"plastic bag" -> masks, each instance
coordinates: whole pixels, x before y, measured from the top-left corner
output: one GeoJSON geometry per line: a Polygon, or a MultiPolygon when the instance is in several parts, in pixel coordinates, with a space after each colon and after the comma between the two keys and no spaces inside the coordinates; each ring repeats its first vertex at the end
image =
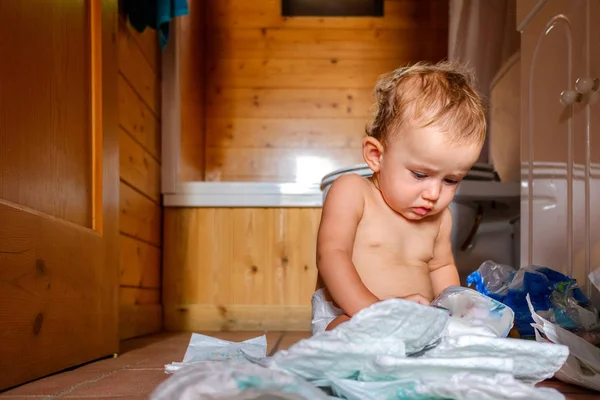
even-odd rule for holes
{"type": "Polygon", "coordinates": [[[491,261],[485,261],[480,268],[467,277],[467,284],[474,287],[480,292],[500,301],[512,309],[515,315],[514,324],[520,336],[531,338],[536,337],[532,325],[533,321],[527,302],[527,294],[535,311],[550,321],[566,329],[577,332],[586,332],[597,327],[598,314],[578,286],[575,280],[559,272],[546,267],[534,266],[521,268],[517,270],[511,267],[498,264],[491,261]],[[511,276],[511,270],[515,272],[511,276]]]}
{"type": "Polygon", "coordinates": [[[483,295],[472,289],[462,287],[452,286],[445,289],[430,305],[447,309],[452,317],[458,318],[463,324],[466,322],[470,329],[476,329],[480,331],[480,334],[485,334],[485,330],[490,331],[494,336],[501,337],[506,337],[513,325],[514,315],[513,311],[504,304],[490,297],[483,295]]]}
{"type": "Polygon", "coordinates": [[[479,292],[492,297],[500,301],[508,294],[509,287],[517,271],[516,269],[509,265],[499,264],[489,260],[482,263],[478,269],[467,277],[467,286],[475,286],[476,290],[479,292]]]}
{"type": "Polygon", "coordinates": [[[559,284],[550,296],[550,300],[553,307],[554,322],[566,329],[577,331],[590,331],[598,329],[598,311],[586,301],[582,302],[578,301],[572,293],[578,289],[576,281],[572,280],[559,284]]]}

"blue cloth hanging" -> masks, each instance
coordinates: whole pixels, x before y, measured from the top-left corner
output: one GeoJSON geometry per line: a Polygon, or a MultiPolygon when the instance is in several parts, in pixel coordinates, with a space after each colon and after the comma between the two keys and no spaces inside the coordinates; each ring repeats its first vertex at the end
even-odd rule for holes
{"type": "Polygon", "coordinates": [[[123,0],[122,6],[124,14],[128,16],[130,24],[138,31],[143,32],[147,26],[158,31],[160,45],[163,52],[169,40],[169,26],[172,19],[179,16],[188,15],[189,11],[187,0],[123,0]]]}

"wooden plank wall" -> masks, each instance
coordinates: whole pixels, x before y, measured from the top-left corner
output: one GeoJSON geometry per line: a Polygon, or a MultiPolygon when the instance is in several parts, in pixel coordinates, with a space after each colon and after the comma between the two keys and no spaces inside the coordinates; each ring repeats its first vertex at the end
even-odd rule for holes
{"type": "Polygon", "coordinates": [[[179,209],[165,208],[164,304],[165,328],[172,331],[231,330],[310,330],[310,297],[316,282],[316,246],[315,235],[319,223],[320,209],[268,208],[193,208],[179,209]]]}
{"type": "MultiPolygon", "coordinates": [[[[448,5],[446,1],[424,0],[386,0],[384,18],[281,18],[279,0],[190,0],[190,16],[183,18],[180,31],[182,99],[181,179],[189,181],[226,181],[317,182],[330,170],[362,161],[360,147],[372,101],[371,91],[378,75],[401,65],[420,60],[436,61],[447,57],[448,5]],[[299,175],[296,167],[308,167],[308,174],[299,175]]],[[[316,283],[316,236],[320,215],[319,208],[166,208],[164,218],[164,248],[163,297],[165,328],[169,330],[310,330],[310,298],[316,283]]]]}
{"type": "Polygon", "coordinates": [[[284,18],[280,16],[280,0],[205,0],[201,9],[199,0],[191,0],[191,14],[195,16],[182,36],[182,98],[185,105],[182,116],[182,180],[293,182],[320,181],[322,176],[333,169],[362,162],[360,147],[366,121],[371,111],[373,85],[380,74],[419,60],[437,61],[447,57],[448,2],[429,0],[386,0],[384,18],[284,18]],[[298,169],[313,165],[306,173],[298,169]]]}
{"type": "Polygon", "coordinates": [[[119,74],[118,81],[119,111],[120,185],[120,338],[124,339],[160,331],[162,327],[161,276],[162,214],[160,188],[161,131],[160,118],[161,97],[160,74],[161,61],[156,32],[147,28],[141,35],[121,17],[119,22],[118,45],[119,74]]]}

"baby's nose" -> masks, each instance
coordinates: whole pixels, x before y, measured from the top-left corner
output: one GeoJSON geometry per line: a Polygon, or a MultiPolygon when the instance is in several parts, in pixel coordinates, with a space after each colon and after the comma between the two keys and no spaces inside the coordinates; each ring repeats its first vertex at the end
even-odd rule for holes
{"type": "Polygon", "coordinates": [[[434,201],[438,199],[440,194],[440,187],[441,185],[437,183],[431,183],[423,193],[422,197],[427,200],[434,201]]]}

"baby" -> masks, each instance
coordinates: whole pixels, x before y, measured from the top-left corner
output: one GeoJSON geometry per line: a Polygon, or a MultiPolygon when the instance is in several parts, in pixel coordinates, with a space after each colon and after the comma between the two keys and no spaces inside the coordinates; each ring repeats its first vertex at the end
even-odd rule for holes
{"type": "Polygon", "coordinates": [[[375,88],[376,110],[363,141],[362,150],[364,159],[373,173],[372,178],[366,179],[354,174],[343,175],[333,183],[324,202],[317,242],[317,265],[319,274],[316,291],[313,295],[313,333],[334,328],[373,303],[390,298],[401,298],[427,305],[444,289],[452,285],[460,286],[460,281],[451,250],[452,217],[448,208],[461,181],[478,158],[485,139],[486,120],[483,102],[472,86],[472,75],[458,64],[442,62],[434,65],[419,63],[407,68],[400,68],[380,78],[375,88]]]}

